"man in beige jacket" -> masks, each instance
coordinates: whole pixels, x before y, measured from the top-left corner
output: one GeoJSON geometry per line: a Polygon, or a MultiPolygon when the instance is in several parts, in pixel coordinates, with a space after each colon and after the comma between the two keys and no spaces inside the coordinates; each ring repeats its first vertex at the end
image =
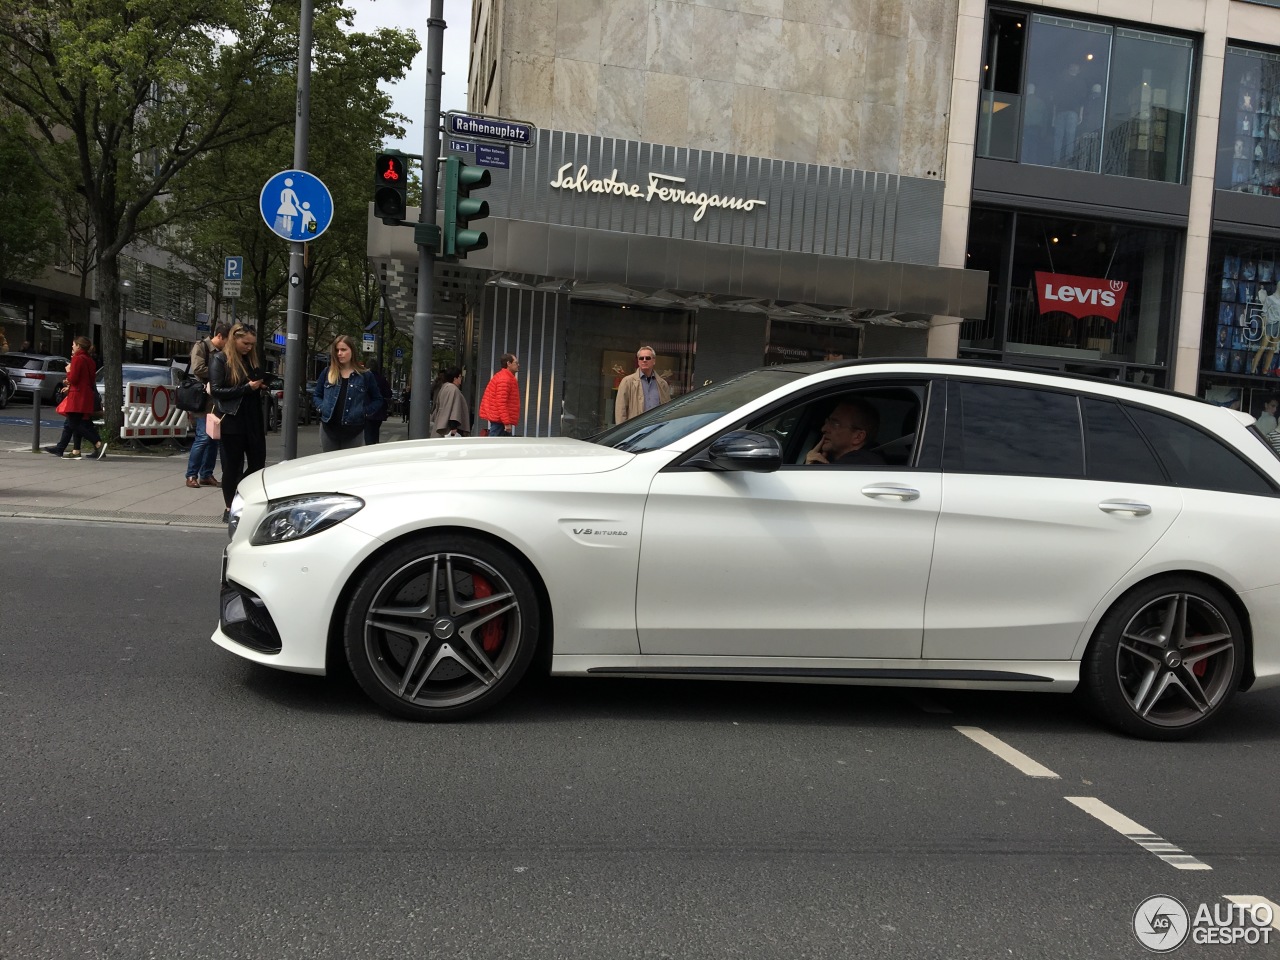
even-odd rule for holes
{"type": "Polygon", "coordinates": [[[644,412],[670,400],[671,394],[667,381],[655,373],[656,354],[652,346],[641,346],[637,352],[637,371],[620,380],[615,406],[616,423],[620,424],[644,412]]]}

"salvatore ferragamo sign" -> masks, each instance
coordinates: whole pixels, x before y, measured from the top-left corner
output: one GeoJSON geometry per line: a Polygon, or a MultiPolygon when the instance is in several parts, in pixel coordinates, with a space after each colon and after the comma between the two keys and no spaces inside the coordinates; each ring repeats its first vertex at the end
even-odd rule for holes
{"type": "Polygon", "coordinates": [[[647,187],[620,180],[616,169],[606,178],[592,178],[585,163],[574,172],[572,162],[560,166],[555,179],[549,184],[553,188],[580,193],[595,193],[639,199],[649,202],[656,200],[695,207],[693,220],[698,223],[709,208],[750,211],[759,206],[765,206],[767,201],[700,192],[673,185],[686,183],[686,178],[652,172],[648,174],[647,187]]]}

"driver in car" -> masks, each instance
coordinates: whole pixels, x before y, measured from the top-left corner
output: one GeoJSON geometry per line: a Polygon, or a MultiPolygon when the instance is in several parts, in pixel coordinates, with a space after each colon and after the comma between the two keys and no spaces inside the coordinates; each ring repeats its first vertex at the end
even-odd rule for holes
{"type": "Polygon", "coordinates": [[[856,464],[881,465],[886,462],[882,455],[870,449],[879,427],[879,416],[875,409],[867,402],[856,397],[840,401],[824,421],[821,429],[822,439],[806,454],[805,464],[856,464]]]}

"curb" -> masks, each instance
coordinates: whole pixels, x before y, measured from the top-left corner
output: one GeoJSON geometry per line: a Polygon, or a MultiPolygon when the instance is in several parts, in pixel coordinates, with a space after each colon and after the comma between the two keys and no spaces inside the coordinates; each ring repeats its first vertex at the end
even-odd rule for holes
{"type": "Polygon", "coordinates": [[[188,516],[121,511],[102,511],[79,508],[57,507],[45,508],[23,505],[0,503],[0,518],[49,519],[123,523],[141,525],[154,525],[226,529],[221,519],[221,512],[213,516],[188,516]]]}

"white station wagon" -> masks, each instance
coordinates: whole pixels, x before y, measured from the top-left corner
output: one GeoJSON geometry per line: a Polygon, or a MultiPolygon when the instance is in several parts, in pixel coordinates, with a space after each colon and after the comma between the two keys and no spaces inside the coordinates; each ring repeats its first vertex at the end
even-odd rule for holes
{"type": "Polygon", "coordinates": [[[1173,740],[1204,728],[1238,691],[1280,684],[1280,459],[1243,414],[1183,396],[1108,382],[957,362],[902,360],[770,367],[698,389],[592,439],[434,439],[375,446],[282,463],[246,478],[233,507],[215,642],[244,658],[287,670],[321,674],[343,657],[371,699],[400,716],[424,720],[458,719],[497,705],[535,664],[558,675],[713,678],[1079,693],[1102,720],[1135,736],[1173,740]]]}

